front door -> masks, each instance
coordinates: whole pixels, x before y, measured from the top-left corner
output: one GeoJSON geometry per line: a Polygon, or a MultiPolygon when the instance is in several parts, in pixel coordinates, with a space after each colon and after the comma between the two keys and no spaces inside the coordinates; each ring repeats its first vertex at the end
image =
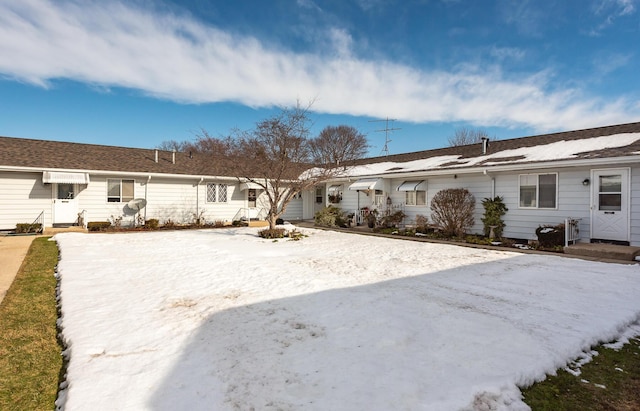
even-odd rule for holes
{"type": "Polygon", "coordinates": [[[591,238],[599,240],[608,240],[629,242],[629,169],[624,168],[622,169],[594,170],[592,176],[592,195],[591,238]]]}
{"type": "Polygon", "coordinates": [[[78,217],[78,206],[76,196],[76,184],[57,183],[53,185],[54,197],[53,224],[76,224],[78,217]]]}

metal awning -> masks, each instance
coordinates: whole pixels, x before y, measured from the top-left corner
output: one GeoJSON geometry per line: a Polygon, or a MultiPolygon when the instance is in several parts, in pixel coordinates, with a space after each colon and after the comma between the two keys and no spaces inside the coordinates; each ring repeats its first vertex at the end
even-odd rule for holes
{"type": "Polygon", "coordinates": [[[343,190],[343,186],[341,184],[339,185],[333,185],[329,186],[328,191],[329,193],[333,193],[342,191],[343,190]]]}
{"type": "Polygon", "coordinates": [[[88,184],[90,181],[88,173],[61,172],[45,171],[43,173],[43,183],[51,183],[74,184],[88,184]]]}
{"type": "Polygon", "coordinates": [[[383,178],[366,178],[362,179],[356,181],[350,185],[348,189],[354,191],[372,190],[374,189],[383,190],[383,178]]]}
{"type": "Polygon", "coordinates": [[[240,184],[240,190],[243,191],[250,189],[263,190],[264,188],[258,184],[253,182],[245,182],[240,184]]]}
{"type": "Polygon", "coordinates": [[[406,181],[399,185],[397,189],[397,191],[416,191],[420,190],[422,191],[426,191],[426,187],[425,180],[420,180],[418,181],[406,181]]]}

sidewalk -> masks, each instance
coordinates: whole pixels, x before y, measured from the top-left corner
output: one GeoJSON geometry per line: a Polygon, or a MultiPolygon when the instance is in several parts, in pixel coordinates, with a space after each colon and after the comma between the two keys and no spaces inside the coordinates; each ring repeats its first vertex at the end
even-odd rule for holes
{"type": "Polygon", "coordinates": [[[22,264],[25,257],[32,242],[37,236],[2,236],[0,239],[0,302],[2,301],[22,264]]]}

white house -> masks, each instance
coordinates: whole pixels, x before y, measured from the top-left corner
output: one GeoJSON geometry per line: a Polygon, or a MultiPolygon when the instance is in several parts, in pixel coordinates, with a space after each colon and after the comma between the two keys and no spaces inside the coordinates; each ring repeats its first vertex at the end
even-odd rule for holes
{"type": "MultiPolygon", "coordinates": [[[[284,217],[289,220],[312,219],[315,212],[332,203],[351,213],[358,214],[363,207],[385,209],[402,209],[407,216],[404,222],[411,223],[418,214],[430,217],[430,201],[438,191],[448,188],[467,188],[476,198],[475,224],[471,232],[481,233],[482,199],[502,196],[509,210],[504,218],[506,225],[503,235],[510,238],[535,239],[535,230],[539,225],[563,223],[567,218],[578,220],[581,241],[600,240],[640,246],[640,122],[582,130],[487,142],[462,146],[364,159],[351,164],[342,175],[303,193],[290,204],[284,217]]],[[[138,218],[187,223],[199,218],[209,222],[265,218],[264,193],[254,184],[240,181],[229,174],[223,160],[204,155],[132,148],[0,137],[0,230],[14,229],[18,223],[43,222],[45,227],[111,219],[122,217],[124,223],[131,224],[138,218]],[[138,212],[135,204],[147,204],[138,212]]]]}
{"type": "Polygon", "coordinates": [[[314,196],[305,196],[303,218],[309,218],[315,210],[333,202],[347,212],[358,214],[363,207],[385,209],[390,206],[404,211],[407,216],[405,222],[411,222],[419,214],[430,217],[430,201],[438,191],[448,188],[466,188],[476,197],[474,233],[482,233],[482,199],[502,196],[509,210],[504,217],[506,225],[503,236],[520,239],[536,239],[535,230],[539,225],[563,223],[567,218],[578,220],[581,241],[600,240],[640,246],[640,122],[582,130],[504,140],[486,141],[477,144],[365,159],[348,168],[343,175],[318,188],[314,196]]]}
{"type": "MultiPolygon", "coordinates": [[[[42,222],[44,227],[121,219],[123,224],[133,224],[135,219],[157,219],[161,222],[187,223],[199,218],[209,222],[247,219],[263,219],[266,215],[263,191],[256,184],[240,181],[225,172],[224,161],[215,161],[211,156],[154,150],[14,138],[0,137],[0,230],[14,230],[18,223],[42,222]],[[147,205],[138,211],[136,205],[147,205]]],[[[294,219],[302,217],[302,198],[292,200],[283,218],[294,219]]]]}

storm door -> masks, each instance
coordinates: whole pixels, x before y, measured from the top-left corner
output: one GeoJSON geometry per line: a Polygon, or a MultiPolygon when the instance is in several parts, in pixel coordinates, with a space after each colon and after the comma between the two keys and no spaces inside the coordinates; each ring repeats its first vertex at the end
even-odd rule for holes
{"type": "Polygon", "coordinates": [[[607,170],[594,170],[592,182],[592,217],[591,238],[598,240],[609,240],[626,242],[629,241],[629,169],[611,169],[607,170]]]}

